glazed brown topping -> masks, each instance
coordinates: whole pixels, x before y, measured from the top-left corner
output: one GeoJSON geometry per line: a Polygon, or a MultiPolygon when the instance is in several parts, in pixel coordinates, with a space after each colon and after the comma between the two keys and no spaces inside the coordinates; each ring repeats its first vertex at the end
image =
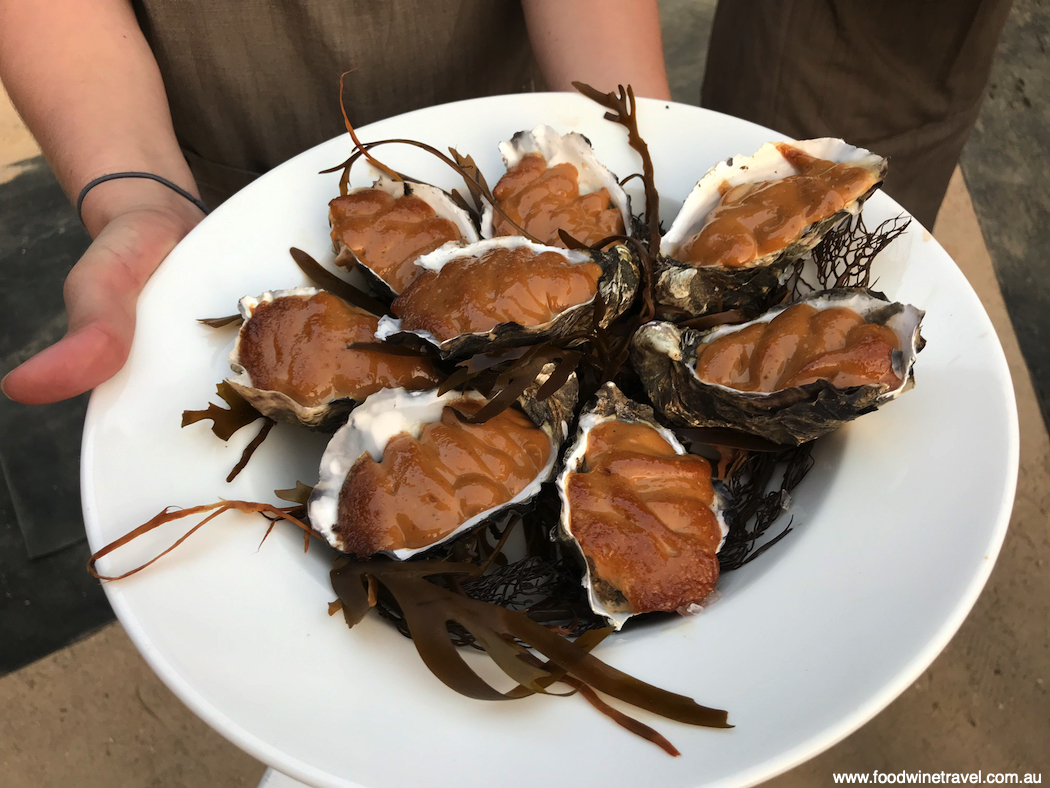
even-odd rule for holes
{"type": "Polygon", "coordinates": [[[846,308],[831,308],[819,311],[809,304],[799,304],[789,308],[768,323],[759,323],[719,338],[698,348],[697,376],[702,380],[743,391],[768,392],[824,380],[839,388],[879,383],[895,389],[901,382],[892,369],[892,351],[899,348],[896,334],[889,327],[867,323],[858,313],[846,308]]]}
{"type": "Polygon", "coordinates": [[[416,390],[434,388],[441,380],[428,360],[407,356],[394,356],[371,351],[348,350],[348,345],[357,342],[373,342],[378,321],[376,317],[355,308],[326,291],[309,297],[286,296],[258,305],[241,330],[239,352],[240,362],[247,370],[255,388],[284,393],[303,406],[316,406],[336,398],[348,397],[359,401],[382,388],[401,387],[416,390]]]}
{"type": "Polygon", "coordinates": [[[443,341],[463,333],[487,331],[501,322],[514,322],[524,326],[542,325],[570,307],[589,301],[596,294],[601,268],[593,262],[571,263],[558,252],[537,253],[526,247],[511,249],[496,247],[477,257],[456,258],[444,265],[440,271],[425,271],[392,303],[392,312],[402,319],[403,330],[427,330],[443,341]]]}
{"type": "Polygon", "coordinates": [[[731,187],[725,183],[721,201],[708,215],[700,232],[685,241],[679,250],[678,259],[696,266],[715,265],[738,267],[784,248],[799,237],[807,226],[827,218],[864,194],[876,184],[878,177],[869,169],[815,158],[787,144],[779,143],[777,149],[799,172],[785,178],[731,187]]]}
{"type": "MultiPolygon", "coordinates": [[[[515,223],[545,244],[564,247],[557,230],[562,229],[586,245],[592,245],[606,237],[625,233],[621,212],[613,205],[608,190],[604,188],[590,194],[580,196],[577,167],[566,162],[548,168],[545,158],[539,154],[528,154],[505,173],[492,191],[497,203],[515,223]]],[[[493,218],[494,233],[498,236],[519,234],[514,226],[497,211],[493,218]]]]}
{"type": "MultiPolygon", "coordinates": [[[[451,407],[444,408],[440,422],[424,425],[418,440],[404,432],[389,440],[378,464],[366,452],[357,460],[341,490],[336,528],[349,552],[365,557],[379,551],[424,547],[442,539],[471,517],[510,501],[538,476],[550,458],[551,446],[548,436],[519,411],[508,409],[482,424],[470,425],[461,421],[451,407]]],[[[475,413],[482,403],[463,399],[454,406],[462,412],[475,413]]]]}
{"type": "Polygon", "coordinates": [[[592,581],[618,591],[626,600],[629,612],[673,611],[704,599],[716,585],[719,565],[715,554],[721,539],[721,528],[711,508],[714,499],[710,465],[701,457],[680,454],[654,429],[648,425],[609,421],[598,424],[588,435],[584,458],[586,470],[568,474],[567,486],[572,532],[591,567],[592,581]]]}
{"type": "Polygon", "coordinates": [[[414,263],[417,258],[436,249],[447,242],[462,240],[462,235],[452,221],[436,216],[433,208],[420,198],[411,194],[396,198],[376,187],[359,191],[330,201],[331,236],[337,249],[344,244],[361,261],[388,283],[395,292],[403,291],[420,270],[414,263]]]}

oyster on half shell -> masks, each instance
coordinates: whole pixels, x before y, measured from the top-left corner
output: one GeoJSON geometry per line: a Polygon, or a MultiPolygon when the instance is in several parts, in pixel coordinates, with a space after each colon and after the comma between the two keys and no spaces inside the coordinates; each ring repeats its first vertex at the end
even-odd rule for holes
{"type": "Polygon", "coordinates": [[[394,297],[410,283],[413,273],[412,262],[421,255],[429,252],[446,242],[475,243],[479,238],[476,228],[468,213],[455,203],[446,192],[432,185],[395,180],[381,173],[372,186],[350,189],[346,196],[331,200],[329,216],[336,265],[348,268],[359,268],[369,283],[378,293],[394,297]],[[363,197],[375,189],[393,198],[392,213],[383,217],[386,224],[372,241],[372,248],[358,247],[355,242],[365,243],[364,236],[356,237],[353,228],[354,220],[375,223],[374,216],[381,206],[371,205],[360,207],[361,213],[350,207],[354,199],[363,197]],[[400,199],[409,196],[417,198],[433,210],[434,216],[425,218],[406,208],[396,210],[400,199]],[[427,244],[422,233],[428,230],[441,239],[427,244]],[[361,259],[352,246],[359,250],[361,259]]]}
{"type": "MultiPolygon", "coordinates": [[[[532,259],[549,254],[560,256],[572,267],[581,266],[581,270],[600,268],[595,294],[538,323],[530,324],[509,320],[494,321],[498,318],[487,318],[490,328],[437,337],[430,329],[387,316],[380,319],[376,339],[398,343],[424,341],[436,347],[443,358],[461,358],[502,349],[538,344],[545,341],[565,338],[587,331],[593,322],[595,303],[599,297],[603,305],[599,325],[606,327],[632,304],[640,281],[639,265],[635,253],[626,245],[617,245],[605,252],[574,250],[539,245],[517,236],[505,236],[466,246],[449,245],[419,259],[416,264],[435,273],[429,279],[420,278],[393,304],[394,312],[401,314],[411,307],[416,314],[445,322],[465,303],[476,313],[496,314],[498,310],[490,310],[494,299],[505,299],[518,305],[524,301],[519,293],[528,289],[528,280],[532,273],[528,260],[523,260],[519,271],[522,278],[513,291],[506,280],[496,283],[490,288],[483,284],[483,277],[471,273],[467,266],[482,265],[495,253],[503,250],[514,252],[524,250],[532,254],[532,259]],[[454,303],[432,301],[433,294],[444,288],[446,279],[459,278],[450,295],[454,303]],[[464,288],[475,284],[482,289],[469,295],[457,285],[461,278],[464,288]],[[425,302],[417,311],[413,305],[425,302]]],[[[554,301],[557,294],[546,288],[540,288],[530,296],[541,304],[554,301]]]]}
{"type": "Polygon", "coordinates": [[[652,409],[626,398],[612,382],[605,384],[580,417],[578,433],[566,456],[557,483],[562,503],[558,535],[575,546],[586,568],[583,583],[593,610],[611,621],[618,630],[631,616],[655,611],[694,613],[715,586],[719,575],[718,553],[729,530],[722,515],[726,505],[711,481],[711,467],[705,459],[688,453],[673,433],[657,423],[652,409]]]}
{"type": "Polygon", "coordinates": [[[519,399],[523,412],[511,408],[479,425],[467,424],[451,410],[472,414],[487,401],[477,392],[454,392],[385,390],[374,395],[352,413],[347,423],[334,435],[322,457],[318,482],[307,504],[311,526],[337,550],[363,556],[381,552],[403,560],[440,545],[530,501],[553,474],[561,444],[565,438],[578,390],[574,377],[563,388],[542,402],[535,399],[538,382],[519,399]]]}
{"type": "Polygon", "coordinates": [[[355,342],[371,343],[379,321],[374,315],[349,304],[326,291],[303,287],[267,292],[255,297],[244,296],[238,304],[243,321],[229,359],[234,375],[227,382],[256,410],[275,420],[323,431],[334,431],[359,402],[384,387],[403,387],[417,390],[437,387],[442,379],[428,359],[389,355],[371,350],[349,350],[348,345],[355,342]]]}
{"type": "MultiPolygon", "coordinates": [[[[769,308],[785,295],[794,263],[816,246],[827,233],[841,221],[860,212],[865,201],[882,184],[887,168],[887,159],[838,139],[822,138],[788,143],[766,143],[751,157],[735,156],[712,167],[694,187],[661,243],[655,294],[659,317],[695,316],[738,308],[757,310],[769,308]],[[737,189],[753,184],[770,184],[800,174],[799,157],[847,165],[858,170],[864,191],[831,214],[807,223],[804,218],[795,219],[789,214],[775,216],[781,231],[771,249],[753,248],[753,258],[739,265],[685,263],[683,250],[704,228],[712,212],[723,203],[723,198],[732,199],[737,189]]],[[[741,243],[747,248],[755,240],[747,235],[741,243]]]]}
{"type": "MultiPolygon", "coordinates": [[[[811,441],[892,400],[914,385],[914,363],[924,343],[919,331],[924,312],[910,305],[890,302],[883,297],[865,290],[841,289],[814,293],[798,302],[813,308],[818,313],[830,314],[829,310],[851,310],[870,326],[886,328],[896,340],[896,349],[887,348],[883,364],[890,372],[877,382],[839,387],[826,379],[811,379],[799,370],[798,384],[769,391],[753,390],[701,380],[697,372],[699,353],[718,340],[762,327],[798,305],[779,307],[748,323],[723,326],[707,331],[680,328],[671,323],[657,321],[641,326],[632,339],[631,360],[656,408],[673,423],[684,426],[730,428],[757,435],[778,444],[795,445],[811,441]]],[[[742,350],[737,368],[747,368],[752,357],[742,350]]],[[[829,365],[836,351],[828,352],[829,365]]]]}
{"type": "MultiPolygon", "coordinates": [[[[548,171],[566,165],[575,168],[579,196],[595,194],[603,189],[608,193],[611,207],[619,213],[623,234],[632,235],[632,218],[629,197],[620,185],[616,176],[596,158],[590,141],[580,133],[560,134],[546,125],[539,125],[531,131],[521,131],[499,146],[509,174],[529,156],[542,157],[548,171]]],[[[549,237],[542,237],[546,232],[532,233],[546,244],[557,244],[559,240],[555,227],[558,219],[567,217],[564,207],[571,195],[561,191],[565,184],[558,184],[557,202],[552,205],[545,199],[531,200],[523,219],[525,229],[530,231],[530,220],[538,220],[541,225],[550,225],[549,237]]],[[[483,238],[492,238],[499,234],[494,224],[498,223],[492,203],[487,203],[482,213],[481,234],[483,238]]],[[[588,235],[576,239],[589,245],[618,232],[600,232],[596,226],[589,229],[588,235]]],[[[500,199],[501,187],[505,182],[502,178],[494,190],[496,199],[500,199]]],[[[593,206],[588,206],[587,212],[593,221],[593,206]]],[[[562,226],[570,235],[574,235],[571,227],[562,226]]]]}

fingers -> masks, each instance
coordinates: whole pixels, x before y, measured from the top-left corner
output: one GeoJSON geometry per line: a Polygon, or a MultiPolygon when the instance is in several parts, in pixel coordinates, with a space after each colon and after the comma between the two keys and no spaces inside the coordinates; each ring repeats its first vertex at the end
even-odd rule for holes
{"type": "Polygon", "coordinates": [[[16,368],[2,382],[3,391],[10,399],[27,404],[44,404],[60,401],[92,389],[118,372],[126,361],[134,332],[136,299],[148,278],[185,232],[174,227],[170,221],[143,213],[120,218],[107,226],[72,270],[66,282],[65,293],[70,328],[64,338],[16,368]]]}
{"type": "Polygon", "coordinates": [[[3,392],[14,401],[26,404],[46,404],[73,397],[91,389],[113,376],[121,369],[128,355],[134,324],[127,326],[120,321],[114,322],[99,321],[88,324],[78,331],[69,333],[62,340],[33,357],[10,373],[2,382],[3,392]]]}

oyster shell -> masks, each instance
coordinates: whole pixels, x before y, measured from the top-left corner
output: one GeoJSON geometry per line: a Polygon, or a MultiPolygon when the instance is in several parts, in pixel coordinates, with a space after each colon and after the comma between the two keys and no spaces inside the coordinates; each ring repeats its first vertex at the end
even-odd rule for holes
{"type": "Polygon", "coordinates": [[[876,181],[868,191],[827,218],[804,227],[786,246],[758,257],[739,267],[717,265],[695,266],[680,262],[677,258],[684,244],[702,229],[710,212],[721,203],[725,187],[776,180],[797,174],[796,168],[781,152],[782,143],[766,143],[751,157],[735,156],[712,167],[694,187],[661,243],[655,291],[659,317],[692,316],[739,308],[763,310],[774,304],[784,295],[793,264],[814,247],[839,222],[860,212],[865,201],[878,188],[885,176],[887,160],[869,151],[852,146],[839,139],[821,138],[790,143],[789,147],[809,156],[838,163],[847,163],[869,171],[876,181]]]}
{"type": "Polygon", "coordinates": [[[499,323],[488,330],[462,334],[443,340],[424,329],[404,330],[401,320],[386,316],[380,319],[376,339],[398,343],[416,342],[420,339],[436,347],[443,358],[461,358],[502,349],[525,346],[562,338],[587,330],[592,324],[596,297],[600,297],[604,305],[599,325],[604,327],[624,312],[633,303],[639,282],[639,268],[634,252],[625,245],[617,245],[605,252],[574,250],[539,245],[517,236],[505,236],[466,246],[448,245],[416,261],[419,266],[440,273],[446,264],[458,258],[476,257],[496,248],[514,249],[526,248],[538,254],[552,251],[572,263],[596,262],[603,270],[597,285],[597,296],[585,302],[569,308],[542,324],[527,326],[512,322],[499,323]]]}
{"type": "MultiPolygon", "coordinates": [[[[304,404],[283,391],[262,387],[254,380],[248,368],[249,362],[244,356],[244,343],[251,319],[259,306],[287,298],[311,299],[322,294],[344,307],[350,313],[364,316],[371,327],[376,317],[339,300],[324,291],[307,287],[265,292],[257,297],[246,296],[240,300],[238,308],[244,319],[228,361],[235,375],[226,380],[243,398],[264,415],[279,421],[323,431],[334,431],[345,419],[348,414],[359,402],[350,396],[330,397],[316,404],[304,404]]],[[[432,388],[440,384],[440,378],[427,360],[419,359],[408,360],[404,357],[390,356],[390,368],[383,370],[372,370],[403,386],[411,384],[412,388],[432,388]]],[[[337,362],[329,356],[324,372],[332,373],[337,362]]],[[[369,341],[371,337],[366,332],[354,341],[369,341]]],[[[371,353],[376,351],[359,351],[371,353]]]]}
{"type": "MultiPolygon", "coordinates": [[[[518,165],[526,155],[541,154],[549,168],[565,163],[573,165],[577,169],[580,195],[591,194],[604,188],[608,191],[612,205],[618,209],[627,235],[632,235],[632,218],[629,197],[620,185],[616,176],[595,157],[592,145],[585,135],[573,132],[562,135],[546,125],[539,125],[531,131],[521,131],[499,146],[508,170],[518,165]]],[[[481,228],[482,238],[494,238],[494,207],[487,203],[482,213],[481,228]]],[[[546,243],[554,243],[556,239],[546,239],[546,243]]]]}
{"type": "MultiPolygon", "coordinates": [[[[385,174],[381,174],[371,187],[361,187],[349,190],[347,196],[373,189],[382,190],[396,199],[410,194],[419,198],[435,211],[436,216],[451,221],[461,235],[461,242],[470,244],[479,240],[478,232],[468,213],[456,204],[446,192],[432,185],[394,180],[385,174]]],[[[330,213],[330,222],[333,226],[332,236],[333,248],[336,253],[335,263],[346,268],[358,267],[369,283],[378,293],[395,298],[401,289],[367,264],[361,261],[337,233],[330,213]]]]}
{"type": "MultiPolygon", "coordinates": [[[[465,401],[481,404],[487,400],[478,393],[451,391],[440,395],[437,391],[411,392],[399,389],[388,389],[373,395],[351,414],[350,419],[332,438],[322,457],[318,482],[308,502],[310,525],[337,550],[349,552],[359,543],[379,544],[374,534],[355,533],[356,523],[350,529],[339,521],[340,499],[349,478],[359,466],[357,461],[367,453],[376,462],[380,461],[389,442],[396,436],[406,433],[418,439],[426,425],[441,421],[445,406],[465,401]]],[[[529,483],[509,500],[470,516],[450,531],[420,546],[377,550],[399,559],[407,559],[455,538],[499,515],[526,504],[540,491],[541,485],[553,475],[560,447],[566,436],[578,390],[575,378],[553,396],[541,402],[534,396],[542,380],[533,385],[519,401],[528,418],[520,418],[540,426],[540,432],[551,442],[546,461],[529,483]]],[[[408,495],[410,484],[406,482],[397,491],[399,508],[404,501],[406,519],[410,518],[408,495]]]]}
{"type": "Polygon", "coordinates": [[[632,340],[631,358],[650,398],[660,412],[674,424],[738,429],[780,444],[798,445],[815,439],[899,396],[914,384],[913,369],[917,354],[925,344],[919,332],[924,312],[910,305],[889,302],[885,297],[862,290],[840,289],[814,293],[799,301],[821,310],[842,306],[859,314],[866,322],[888,327],[896,336],[899,349],[891,352],[891,365],[900,385],[870,384],[838,389],[825,379],[770,392],[744,391],[701,380],[696,373],[699,346],[759,323],[767,323],[790,307],[777,308],[748,323],[724,326],[705,332],[679,328],[671,323],[655,321],[640,327],[632,340]]]}
{"type": "Polygon", "coordinates": [[[609,619],[618,630],[632,615],[659,610],[691,613],[714,589],[719,569],[717,555],[729,530],[723,516],[725,501],[712,485],[710,503],[701,501],[703,483],[696,484],[695,473],[709,481],[711,468],[703,459],[689,454],[673,433],[657,423],[652,409],[629,399],[610,381],[599,390],[594,403],[581,414],[577,435],[566,455],[557,483],[562,503],[558,536],[574,545],[586,568],[583,582],[593,611],[609,619]],[[603,494],[601,487],[588,491],[587,482],[591,477],[585,456],[591,437],[612,421],[624,425],[643,425],[649,429],[620,437],[630,448],[611,465],[593,474],[600,484],[611,479],[619,485],[613,494],[603,494]],[[639,434],[660,446],[664,455],[669,445],[675,455],[692,457],[694,462],[645,467],[640,474],[631,462],[661,462],[636,443],[639,434]],[[596,528],[572,508],[588,498],[602,506],[596,528]],[[667,513],[668,497],[677,499],[682,489],[672,489],[675,483],[697,493],[684,514],[680,506],[667,513]],[[618,535],[614,499],[631,515],[631,528],[618,535]],[[663,518],[674,518],[673,529],[663,518]]]}

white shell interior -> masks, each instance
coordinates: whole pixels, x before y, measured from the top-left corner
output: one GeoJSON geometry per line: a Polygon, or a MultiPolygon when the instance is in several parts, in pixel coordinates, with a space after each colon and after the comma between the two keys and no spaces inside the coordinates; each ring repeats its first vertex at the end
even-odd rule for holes
{"type": "MultiPolygon", "coordinates": [[[[661,242],[660,254],[675,257],[683,243],[702,229],[707,216],[721,201],[723,181],[734,187],[744,183],[759,182],[783,178],[797,174],[796,170],[782,155],[774,143],[766,143],[751,157],[737,155],[716,164],[701,178],[685,201],[679,213],[661,242]]],[[[850,162],[856,166],[878,168],[885,159],[867,150],[855,147],[835,138],[818,138],[789,143],[794,147],[812,156],[838,163],[850,162]]]]}
{"type": "MultiPolygon", "coordinates": [[[[918,353],[919,327],[925,312],[905,303],[903,310],[894,315],[884,324],[896,334],[901,351],[893,354],[893,371],[903,382],[879,398],[879,402],[885,402],[896,398],[907,388],[910,375],[918,353]]],[[[885,301],[858,293],[845,296],[824,296],[806,299],[800,302],[808,304],[819,310],[835,307],[843,307],[851,309],[867,319],[869,314],[889,304],[885,301]]],[[[723,326],[709,332],[706,337],[709,342],[755,324],[770,322],[792,305],[787,305],[770,311],[747,323],[723,326]]],[[[752,398],[760,398],[770,396],[768,392],[744,392],[718,384],[701,381],[706,385],[752,398]]],[[[697,357],[687,360],[687,366],[696,374],[697,357]]],[[[681,356],[680,349],[674,348],[673,358],[677,360],[681,356]]],[[[665,343],[652,343],[654,347],[664,350],[660,345],[665,343]]]]}
{"type": "MultiPolygon", "coordinates": [[[[499,148],[508,169],[517,165],[525,155],[537,153],[543,156],[549,167],[564,163],[572,164],[578,171],[579,194],[584,195],[599,191],[603,187],[608,190],[613,204],[619,209],[627,235],[631,234],[630,201],[615,175],[606,167],[598,161],[589,142],[583,135],[574,132],[562,135],[549,126],[539,125],[530,132],[517,133],[511,140],[500,143],[499,148]]],[[[493,209],[491,205],[486,205],[482,215],[482,237],[490,239],[493,235],[493,209]]]]}
{"type": "MultiPolygon", "coordinates": [[[[593,412],[588,412],[580,417],[577,437],[571,450],[565,457],[563,468],[557,479],[557,485],[561,501],[560,528],[562,534],[572,539],[570,508],[565,490],[569,473],[575,472],[580,465],[587,447],[588,434],[596,425],[609,421],[621,420],[614,416],[600,416],[593,412]]],[[[593,611],[605,617],[619,630],[635,614],[609,611],[594,591],[589,564],[585,562],[585,572],[583,584],[587,591],[590,605],[593,611]]],[[[672,432],[653,422],[642,421],[637,423],[643,423],[655,429],[681,456],[689,453],[672,432]]],[[[717,551],[721,551],[728,533],[728,527],[723,517],[724,501],[716,489],[713,510],[721,529],[722,537],[717,551]]]]}
{"type": "MultiPolygon", "coordinates": [[[[367,398],[351,415],[347,423],[335,433],[324,452],[319,469],[319,480],[308,502],[308,512],[311,525],[336,549],[344,549],[335,531],[340,491],[354,463],[366,452],[377,462],[381,460],[388,441],[397,434],[407,433],[418,439],[424,425],[440,421],[444,407],[453,402],[465,399],[486,400],[479,393],[451,391],[439,396],[437,389],[416,392],[399,389],[384,389],[367,398]]],[[[464,533],[491,516],[497,509],[526,501],[538,492],[542,483],[551,476],[558,454],[556,442],[551,438],[552,447],[548,463],[537,477],[510,501],[471,517],[442,539],[422,548],[406,548],[387,552],[398,559],[404,560],[464,533]]]]}

